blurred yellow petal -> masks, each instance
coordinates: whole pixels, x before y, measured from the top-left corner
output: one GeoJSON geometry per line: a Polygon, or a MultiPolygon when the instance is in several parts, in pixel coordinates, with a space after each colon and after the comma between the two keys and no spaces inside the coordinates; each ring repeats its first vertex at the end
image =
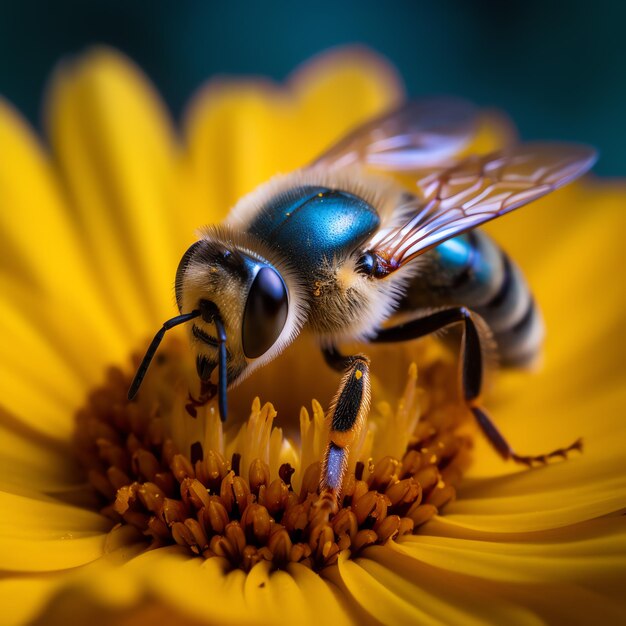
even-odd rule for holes
{"type": "Polygon", "coordinates": [[[70,447],[29,428],[22,419],[12,415],[0,406],[0,490],[13,492],[25,490],[32,490],[43,493],[56,493],[71,489],[84,481],[72,456],[72,451],[70,447]]]}
{"type": "Polygon", "coordinates": [[[301,120],[297,127],[298,135],[303,134],[304,144],[296,147],[289,146],[289,152],[298,158],[299,162],[292,161],[284,164],[291,169],[303,165],[317,156],[348,132],[369,119],[399,104],[404,96],[402,81],[393,67],[385,59],[363,47],[352,47],[333,50],[320,54],[299,68],[289,80],[300,112],[301,120]]]}
{"type": "Polygon", "coordinates": [[[61,581],[59,576],[30,576],[10,577],[6,575],[0,578],[0,602],[2,606],[2,623],[6,626],[20,626],[33,623],[57,589],[61,581]]]}
{"type": "Polygon", "coordinates": [[[277,173],[288,172],[307,163],[354,126],[398,103],[402,90],[393,69],[379,57],[359,48],[323,53],[297,72],[285,88],[263,80],[235,81],[214,80],[202,89],[192,102],[186,119],[185,136],[188,146],[189,166],[195,187],[195,206],[190,206],[187,216],[191,230],[210,221],[221,220],[240,197],[277,173]]]}
{"type": "Polygon", "coordinates": [[[5,297],[0,305],[0,333],[12,341],[3,341],[0,350],[0,392],[3,404],[26,419],[33,418],[33,426],[37,426],[36,416],[46,412],[41,405],[46,402],[57,404],[48,432],[54,423],[60,432],[68,432],[69,420],[61,418],[61,406],[68,402],[77,405],[84,392],[81,382],[94,381],[101,368],[85,349],[84,343],[76,340],[77,333],[91,338],[91,350],[108,358],[120,353],[122,346],[102,308],[103,294],[88,268],[87,251],[71,218],[67,213],[50,163],[25,123],[6,103],[0,100],[0,144],[4,147],[0,159],[0,202],[4,209],[0,213],[0,286],[5,297]],[[33,384],[43,391],[43,398],[36,398],[20,386],[33,384]],[[28,409],[32,402],[40,402],[39,406],[28,409]]]}
{"type": "MultiPolygon", "coordinates": [[[[79,406],[85,394],[86,382],[82,381],[61,351],[45,335],[45,312],[36,321],[34,312],[30,314],[17,310],[14,302],[2,301],[0,305],[1,332],[5,336],[11,337],[12,341],[2,342],[0,349],[3,358],[0,363],[0,403],[34,429],[42,431],[54,438],[68,440],[74,427],[70,408],[79,406]],[[33,385],[38,388],[38,393],[32,393],[33,385]]],[[[76,331],[81,324],[66,324],[76,331]]]]}
{"type": "Polygon", "coordinates": [[[89,244],[90,254],[88,260],[110,301],[110,305],[116,324],[125,329],[127,338],[139,338],[166,316],[171,316],[171,286],[181,250],[172,234],[176,232],[176,209],[171,202],[174,196],[175,148],[169,120],[157,95],[137,68],[117,52],[107,49],[95,49],[78,61],[60,65],[50,86],[47,111],[47,125],[51,144],[77,225],[89,244]]]}
{"type": "MultiPolygon", "coordinates": [[[[76,288],[80,289],[80,298],[84,303],[84,311],[90,311],[99,325],[104,322],[94,305],[102,299],[101,287],[93,282],[93,277],[88,271],[88,248],[82,240],[80,232],[71,215],[67,212],[60,186],[49,160],[24,120],[4,101],[0,99],[0,142],[3,148],[0,158],[0,199],[3,209],[0,213],[0,236],[3,244],[0,250],[2,274],[11,275],[46,297],[55,299],[59,303],[76,295],[76,288]]],[[[38,319],[39,311],[27,311],[34,319],[38,319]]]]}

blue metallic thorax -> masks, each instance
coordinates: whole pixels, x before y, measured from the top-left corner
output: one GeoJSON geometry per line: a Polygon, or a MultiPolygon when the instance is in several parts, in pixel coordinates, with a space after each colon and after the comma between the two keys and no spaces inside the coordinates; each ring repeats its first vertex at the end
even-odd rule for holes
{"type": "Polygon", "coordinates": [[[287,191],[275,197],[261,210],[246,230],[258,237],[283,254],[297,270],[306,275],[316,274],[323,263],[350,253],[367,240],[378,228],[380,219],[375,209],[364,200],[350,193],[316,186],[302,186],[287,191]]]}

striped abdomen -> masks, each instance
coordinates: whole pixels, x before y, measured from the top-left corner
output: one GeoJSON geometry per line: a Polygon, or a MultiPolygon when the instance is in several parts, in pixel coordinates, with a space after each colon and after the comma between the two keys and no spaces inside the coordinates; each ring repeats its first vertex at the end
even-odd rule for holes
{"type": "Polygon", "coordinates": [[[424,269],[412,283],[401,306],[402,310],[449,305],[464,305],[482,317],[490,328],[496,341],[501,364],[507,366],[523,366],[532,361],[539,353],[543,338],[543,325],[541,316],[520,270],[491,238],[480,230],[474,230],[444,242],[424,255],[424,269]]]}

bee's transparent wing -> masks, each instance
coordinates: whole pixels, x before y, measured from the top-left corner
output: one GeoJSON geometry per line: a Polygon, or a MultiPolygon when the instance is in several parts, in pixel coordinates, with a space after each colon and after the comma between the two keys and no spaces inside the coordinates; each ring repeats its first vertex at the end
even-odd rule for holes
{"type": "Polygon", "coordinates": [[[366,249],[376,254],[381,265],[381,276],[394,271],[443,241],[533,201],[582,175],[592,166],[596,158],[596,150],[584,145],[551,143],[528,143],[519,145],[509,151],[482,156],[472,156],[447,170],[433,173],[418,181],[417,185],[422,197],[418,200],[419,204],[402,227],[380,230],[368,243],[366,249]]]}
{"type": "Polygon", "coordinates": [[[476,107],[463,99],[433,97],[409,102],[397,109],[365,124],[349,134],[314,161],[311,166],[321,165],[336,168],[358,163],[381,170],[408,171],[435,166],[442,163],[457,153],[468,143],[475,131],[476,107]]]}

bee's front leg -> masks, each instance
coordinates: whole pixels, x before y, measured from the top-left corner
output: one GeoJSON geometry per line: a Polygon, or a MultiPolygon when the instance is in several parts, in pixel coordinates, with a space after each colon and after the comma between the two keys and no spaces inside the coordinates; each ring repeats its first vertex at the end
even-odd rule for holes
{"type": "Polygon", "coordinates": [[[344,357],[335,351],[324,351],[327,361],[332,358],[334,367],[341,365],[345,373],[326,417],[329,429],[329,437],[325,455],[322,464],[320,484],[321,491],[332,495],[336,500],[341,492],[343,480],[347,467],[350,446],[358,438],[370,406],[370,378],[369,359],[363,355],[344,357]]]}

